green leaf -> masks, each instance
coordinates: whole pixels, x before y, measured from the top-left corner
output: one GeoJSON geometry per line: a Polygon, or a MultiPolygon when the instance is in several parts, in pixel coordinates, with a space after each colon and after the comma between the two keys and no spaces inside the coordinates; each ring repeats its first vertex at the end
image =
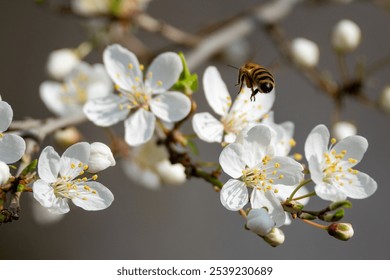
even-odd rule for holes
{"type": "Polygon", "coordinates": [[[178,81],[174,84],[172,88],[175,90],[181,91],[187,95],[190,95],[198,89],[198,77],[196,73],[192,74],[190,72],[184,56],[182,52],[180,52],[179,55],[181,59],[183,66],[183,70],[180,76],[178,81]]]}
{"type": "Polygon", "coordinates": [[[194,155],[199,155],[199,151],[194,141],[188,139],[187,141],[187,145],[191,151],[194,155]]]}
{"type": "Polygon", "coordinates": [[[112,15],[117,16],[120,14],[121,4],[122,4],[122,0],[111,0],[110,3],[110,4],[109,8],[112,15]]]}
{"type": "Polygon", "coordinates": [[[25,176],[29,173],[33,172],[33,170],[34,172],[37,166],[38,162],[38,160],[36,159],[34,160],[26,167],[24,169],[22,172],[22,175],[25,176]]]}

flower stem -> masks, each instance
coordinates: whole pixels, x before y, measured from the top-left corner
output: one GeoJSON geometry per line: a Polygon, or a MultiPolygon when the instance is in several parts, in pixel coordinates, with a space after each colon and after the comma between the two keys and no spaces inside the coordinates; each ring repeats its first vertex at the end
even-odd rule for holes
{"type": "Polygon", "coordinates": [[[314,192],[310,192],[312,193],[309,193],[305,195],[291,199],[294,200],[296,200],[294,201],[298,200],[308,197],[314,196],[317,194],[314,192]]]}
{"type": "Polygon", "coordinates": [[[302,219],[302,221],[306,223],[311,225],[320,229],[327,230],[328,226],[322,225],[309,220],[302,219]]]}
{"type": "Polygon", "coordinates": [[[291,193],[290,197],[286,200],[289,201],[293,200],[294,196],[299,190],[300,188],[309,183],[313,181],[312,180],[311,178],[304,180],[295,188],[295,190],[291,193]]]}
{"type": "Polygon", "coordinates": [[[196,168],[193,175],[197,177],[201,178],[210,183],[214,186],[220,190],[223,186],[223,183],[217,178],[213,176],[207,172],[204,171],[197,168],[196,168]]]}

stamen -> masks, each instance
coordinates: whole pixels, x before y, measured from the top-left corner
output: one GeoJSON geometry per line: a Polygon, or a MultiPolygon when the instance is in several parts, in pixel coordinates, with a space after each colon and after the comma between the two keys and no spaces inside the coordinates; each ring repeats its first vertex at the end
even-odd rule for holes
{"type": "Polygon", "coordinates": [[[141,64],[140,63],[139,68],[142,72],[144,70],[144,66],[145,65],[141,64]]]}
{"type": "Polygon", "coordinates": [[[280,164],[279,163],[275,163],[275,168],[279,168],[280,166],[280,164]]]}
{"type": "Polygon", "coordinates": [[[295,147],[296,145],[296,141],[294,139],[290,139],[289,142],[289,144],[291,147],[295,147]]]}
{"type": "Polygon", "coordinates": [[[133,69],[133,65],[134,64],[130,63],[129,62],[128,67],[131,71],[133,69]]]}
{"type": "Polygon", "coordinates": [[[331,144],[335,144],[337,141],[335,138],[331,138],[331,144]]]}
{"type": "Polygon", "coordinates": [[[294,153],[293,158],[294,156],[294,159],[298,161],[302,160],[303,157],[302,154],[298,153],[294,153]]]}

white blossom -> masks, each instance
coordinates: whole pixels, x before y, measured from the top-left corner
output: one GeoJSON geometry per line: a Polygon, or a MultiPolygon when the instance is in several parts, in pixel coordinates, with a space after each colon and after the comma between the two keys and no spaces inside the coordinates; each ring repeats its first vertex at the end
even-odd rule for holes
{"type": "Polygon", "coordinates": [[[299,183],[303,177],[303,166],[289,157],[275,156],[273,150],[271,143],[272,132],[269,127],[260,124],[249,129],[244,135],[237,138],[240,141],[231,144],[224,148],[220,156],[219,161],[224,172],[233,178],[226,182],[220,192],[220,198],[223,205],[229,210],[235,211],[244,207],[249,202],[249,197],[248,188],[252,190],[250,200],[252,208],[259,208],[266,207],[271,217],[275,222],[277,228],[285,223],[285,213],[276,194],[286,186],[293,186],[299,183]]]}
{"type": "Polygon", "coordinates": [[[273,104],[275,99],[275,94],[274,90],[267,94],[258,93],[254,102],[249,101],[252,93],[250,89],[244,87],[243,91],[238,95],[233,104],[225,83],[223,81],[216,67],[211,66],[206,69],[203,78],[203,83],[205,95],[208,103],[215,113],[220,116],[219,120],[207,112],[197,113],[193,116],[192,122],[193,128],[200,139],[207,142],[225,142],[230,143],[234,142],[238,133],[249,124],[253,124],[260,119],[269,111],[273,104]]]}
{"type": "Polygon", "coordinates": [[[34,198],[44,207],[53,213],[62,214],[69,212],[69,208],[68,201],[71,200],[77,206],[90,211],[102,210],[110,206],[114,198],[110,190],[100,183],[96,181],[97,175],[92,176],[91,178],[83,177],[84,171],[88,168],[87,163],[90,157],[90,144],[82,142],[73,145],[67,149],[61,157],[58,154],[51,146],[46,147],[41,153],[38,163],[38,174],[40,179],[34,182],[33,187],[34,198]]]}
{"type": "Polygon", "coordinates": [[[345,121],[339,121],[334,124],[332,128],[332,135],[338,140],[344,139],[345,138],[349,136],[356,135],[357,131],[357,129],[355,125],[353,123],[345,121]]]}
{"type": "Polygon", "coordinates": [[[110,148],[106,145],[103,143],[99,142],[95,142],[91,144],[91,146],[90,155],[88,163],[88,167],[87,171],[91,173],[96,173],[102,171],[111,166],[115,166],[116,162],[110,148]]]}
{"type": "Polygon", "coordinates": [[[71,0],[70,4],[72,9],[74,13],[84,16],[93,16],[109,14],[110,12],[110,6],[111,0],[71,0]]]}
{"type": "Polygon", "coordinates": [[[80,59],[77,55],[75,51],[71,49],[60,49],[53,51],[49,54],[48,59],[46,65],[46,69],[50,77],[51,77],[57,80],[62,80],[80,63],[80,59]]]}
{"type": "Polygon", "coordinates": [[[248,229],[249,229],[253,232],[261,236],[265,236],[266,235],[274,228],[275,224],[275,223],[270,216],[265,208],[261,208],[257,209],[251,209],[247,216],[247,221],[246,225],[248,229]]]}
{"type": "Polygon", "coordinates": [[[10,173],[9,166],[3,162],[1,160],[0,163],[0,185],[5,184],[7,182],[11,175],[10,173]]]}
{"type": "Polygon", "coordinates": [[[336,139],[331,139],[331,144],[328,148],[329,139],[330,135],[328,129],[323,125],[318,125],[312,130],[307,139],[305,145],[305,155],[309,165],[310,174],[312,179],[316,185],[315,190],[316,194],[321,198],[325,200],[336,201],[344,200],[348,197],[356,199],[360,199],[367,198],[375,192],[377,188],[377,183],[368,175],[353,169],[354,166],[360,162],[368,146],[368,142],[364,137],[355,135],[344,138],[336,144],[336,139]]]}
{"type": "Polygon", "coordinates": [[[176,122],[183,119],[189,114],[191,107],[190,99],[182,93],[168,90],[176,83],[183,69],[183,66],[179,56],[176,53],[168,52],[161,54],[155,58],[146,72],[146,77],[144,81],[142,69],[143,70],[145,66],[139,64],[137,57],[131,52],[119,45],[111,45],[105,49],[103,58],[106,69],[111,78],[115,83],[116,89],[120,91],[119,95],[111,94],[106,97],[88,101],[84,107],[84,111],[87,117],[98,126],[110,126],[123,120],[125,125],[125,139],[128,144],[132,146],[137,146],[145,143],[152,138],[155,129],[156,117],[167,122],[176,122]]]}
{"type": "Polygon", "coordinates": [[[40,86],[40,97],[50,111],[55,114],[61,116],[65,116],[71,114],[82,113],[84,104],[89,100],[105,97],[113,92],[113,87],[109,77],[106,72],[103,65],[99,64],[96,64],[92,66],[84,62],[80,62],[69,74],[65,75],[63,83],[51,81],[45,81],[40,86]]]}
{"type": "Polygon", "coordinates": [[[358,25],[354,21],[344,19],[337,23],[332,32],[332,44],[335,50],[344,53],[353,51],[357,48],[360,43],[361,39],[361,31],[358,25]]]}
{"type": "Polygon", "coordinates": [[[319,49],[316,43],[305,38],[296,38],[292,41],[291,46],[292,56],[295,62],[296,63],[301,66],[306,67],[313,67],[317,65],[319,60],[319,49]]]}

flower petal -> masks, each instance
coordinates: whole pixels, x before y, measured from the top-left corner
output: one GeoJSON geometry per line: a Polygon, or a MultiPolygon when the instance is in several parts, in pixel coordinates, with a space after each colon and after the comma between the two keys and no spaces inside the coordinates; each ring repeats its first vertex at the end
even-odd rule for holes
{"type": "Polygon", "coordinates": [[[233,179],[229,179],[224,185],[221,190],[220,193],[220,199],[223,206],[227,209],[232,211],[236,211],[242,209],[248,202],[248,193],[246,185],[241,181],[233,179]]]}
{"type": "Polygon", "coordinates": [[[323,158],[325,153],[328,151],[328,146],[330,134],[326,126],[324,125],[318,125],[311,131],[306,140],[305,145],[305,155],[308,162],[313,155],[317,157],[319,159],[323,158]]]}
{"type": "Polygon", "coordinates": [[[126,159],[122,161],[122,166],[125,173],[130,179],[139,185],[148,189],[152,190],[156,190],[160,189],[161,183],[160,177],[154,172],[148,169],[143,169],[133,161],[129,159],[126,159]]]}
{"type": "Polygon", "coordinates": [[[271,131],[268,126],[262,125],[256,125],[247,131],[246,135],[244,135],[243,144],[244,158],[245,162],[248,167],[253,167],[260,163],[265,155],[270,144],[271,140],[271,131]]]}
{"type": "Polygon", "coordinates": [[[267,172],[267,177],[274,180],[275,184],[288,185],[295,185],[299,183],[303,178],[303,166],[292,158],[276,156],[269,161],[265,167],[268,167],[267,172]],[[273,173],[275,170],[277,174],[273,175],[273,173]]]}
{"type": "Polygon", "coordinates": [[[335,145],[333,149],[331,150],[335,150],[338,154],[339,153],[345,149],[346,153],[344,157],[344,160],[348,162],[348,166],[352,167],[353,166],[360,162],[362,158],[368,147],[368,143],[365,137],[360,136],[352,135],[354,136],[349,136],[343,139],[335,145]],[[350,163],[349,164],[348,159],[352,159],[357,160],[353,162],[355,163],[350,163]]]}
{"type": "Polygon", "coordinates": [[[257,209],[251,209],[248,215],[247,216],[247,221],[246,226],[253,232],[261,236],[264,236],[268,234],[272,229],[275,225],[275,223],[265,208],[261,208],[257,209]]]}
{"type": "Polygon", "coordinates": [[[60,166],[60,157],[53,147],[49,146],[46,146],[42,151],[39,158],[38,165],[38,172],[40,179],[41,179],[48,183],[52,183],[56,181],[58,177],[60,166]]]}
{"type": "Polygon", "coordinates": [[[33,183],[33,195],[34,197],[42,206],[47,208],[52,207],[53,204],[56,199],[53,189],[48,183],[41,179],[39,179],[33,183]]]}
{"type": "Polygon", "coordinates": [[[114,82],[116,84],[122,89],[132,92],[132,86],[138,86],[143,80],[143,74],[140,68],[139,62],[135,54],[117,44],[108,46],[104,51],[103,58],[104,64],[109,75],[114,82]]]}
{"type": "Polygon", "coordinates": [[[150,108],[153,113],[159,118],[167,122],[175,122],[184,119],[189,113],[191,109],[191,102],[189,98],[185,95],[179,92],[175,92],[165,92],[153,98],[150,102],[150,108]]]}
{"type": "Polygon", "coordinates": [[[347,197],[347,195],[343,193],[340,189],[332,185],[324,183],[320,184],[317,184],[315,187],[315,191],[318,196],[322,199],[330,201],[338,201],[345,200],[347,197]]]}
{"type": "Polygon", "coordinates": [[[286,216],[284,212],[283,208],[280,202],[276,197],[273,191],[268,191],[264,192],[263,190],[259,190],[255,188],[253,190],[251,194],[251,200],[250,198],[252,208],[259,208],[266,207],[268,210],[268,212],[271,217],[274,220],[276,228],[281,226],[284,225],[286,216]]]}
{"type": "Polygon", "coordinates": [[[128,119],[126,119],[124,123],[125,125],[125,141],[131,146],[138,146],[150,140],[153,135],[155,128],[155,122],[156,120],[154,114],[150,112],[143,109],[138,109],[137,111],[130,115],[128,119]]]}
{"type": "MultiPolygon", "coordinates": [[[[296,185],[292,186],[286,185],[275,185],[275,189],[278,189],[278,191],[275,195],[281,202],[285,201],[291,194],[295,189],[298,186],[296,185]]],[[[304,186],[305,187],[300,187],[300,188],[297,192],[294,197],[300,197],[309,193],[308,189],[304,186]]],[[[306,198],[300,199],[298,202],[304,205],[306,205],[309,201],[310,198],[308,197],[306,198]]]]}
{"type": "Polygon", "coordinates": [[[178,80],[182,71],[183,71],[183,66],[180,57],[176,53],[172,52],[166,52],[157,56],[152,62],[147,72],[146,84],[151,88],[153,93],[161,93],[165,92],[173,86],[178,80]]]}
{"type": "Polygon", "coordinates": [[[64,214],[69,212],[70,210],[68,203],[68,199],[64,198],[56,198],[53,202],[52,206],[49,209],[48,207],[49,212],[53,213],[54,214],[64,214]]]}
{"type": "Polygon", "coordinates": [[[216,67],[210,65],[205,71],[203,78],[203,85],[206,98],[208,103],[215,113],[221,116],[227,115],[229,109],[231,105],[231,98],[227,89],[226,85],[222,79],[216,67]]]}
{"type": "Polygon", "coordinates": [[[72,179],[80,175],[80,173],[83,173],[84,167],[89,161],[90,153],[91,148],[89,143],[83,142],[79,142],[67,148],[61,157],[60,162],[60,172],[61,176],[65,176],[68,178],[72,179]]]}
{"type": "Polygon", "coordinates": [[[89,78],[91,79],[87,86],[87,92],[88,100],[105,97],[106,96],[113,92],[113,86],[112,82],[105,69],[104,65],[100,64],[94,64],[89,78]]]}
{"type": "Polygon", "coordinates": [[[129,110],[126,105],[122,106],[120,104],[126,104],[126,98],[113,94],[111,94],[102,98],[90,100],[85,104],[83,110],[88,119],[96,125],[105,127],[110,126],[119,122],[125,119],[129,113],[129,110]]]}
{"type": "Polygon", "coordinates": [[[260,93],[256,95],[256,99],[254,101],[250,101],[250,97],[252,93],[249,88],[245,87],[238,95],[234,102],[230,111],[230,113],[242,114],[243,113],[245,114],[245,118],[249,121],[257,121],[267,113],[272,107],[274,103],[275,97],[275,90],[272,90],[269,94],[264,94],[260,93]]]}
{"type": "Polygon", "coordinates": [[[7,102],[1,101],[1,98],[0,101],[0,132],[2,132],[6,131],[11,123],[13,116],[13,111],[11,107],[7,102]]]}
{"type": "Polygon", "coordinates": [[[17,135],[11,134],[6,134],[2,136],[4,137],[0,137],[0,160],[6,163],[13,163],[19,160],[23,155],[26,149],[26,145],[24,139],[21,137],[17,135]]]}
{"type": "Polygon", "coordinates": [[[79,207],[83,208],[84,210],[93,211],[101,210],[105,209],[110,206],[114,199],[112,192],[106,187],[102,184],[98,182],[91,181],[89,182],[81,183],[77,184],[77,189],[78,195],[73,198],[72,202],[79,207]]]}
{"type": "Polygon", "coordinates": [[[234,178],[238,178],[242,176],[242,172],[245,168],[246,163],[242,160],[243,149],[242,145],[236,143],[232,143],[225,147],[222,151],[219,158],[219,162],[224,172],[230,176],[234,178]]]}
{"type": "Polygon", "coordinates": [[[362,199],[366,198],[370,196],[376,191],[377,187],[377,183],[368,175],[364,173],[360,172],[354,176],[357,180],[352,180],[352,184],[344,184],[344,186],[340,188],[342,192],[349,197],[355,199],[362,199]]]}
{"type": "Polygon", "coordinates": [[[215,118],[208,112],[202,113],[197,113],[193,116],[192,121],[192,125],[194,130],[198,137],[204,141],[209,142],[221,142],[222,140],[224,128],[221,122],[215,118]]]}

